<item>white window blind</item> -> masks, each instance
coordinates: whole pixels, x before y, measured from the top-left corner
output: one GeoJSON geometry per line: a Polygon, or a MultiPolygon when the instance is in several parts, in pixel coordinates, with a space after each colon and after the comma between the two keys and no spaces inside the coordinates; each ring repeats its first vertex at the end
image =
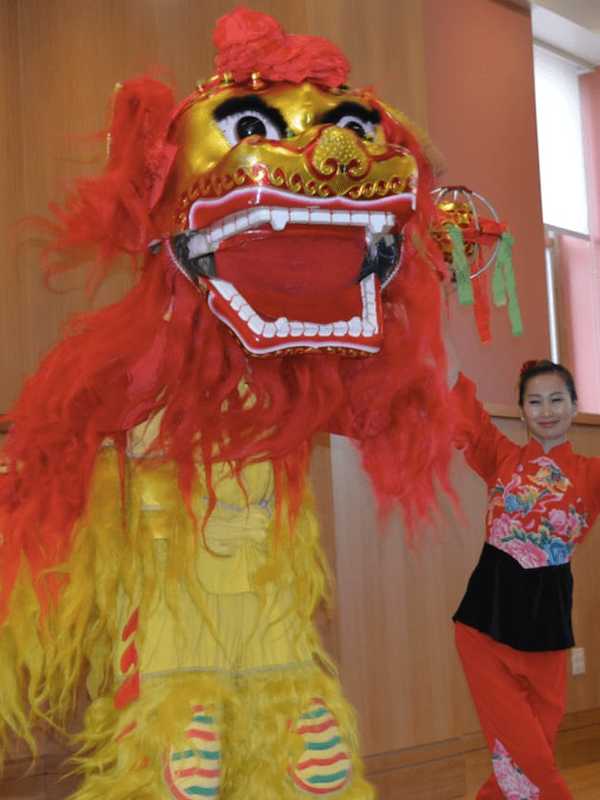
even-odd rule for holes
{"type": "Polygon", "coordinates": [[[584,163],[582,125],[578,77],[581,71],[581,67],[565,58],[539,46],[534,46],[535,87],[543,219],[545,224],[584,234],[589,233],[584,163]]]}

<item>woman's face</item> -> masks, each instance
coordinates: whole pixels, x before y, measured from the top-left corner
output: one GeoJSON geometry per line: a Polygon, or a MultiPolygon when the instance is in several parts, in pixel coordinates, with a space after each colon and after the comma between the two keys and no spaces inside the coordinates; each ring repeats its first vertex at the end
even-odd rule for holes
{"type": "Polygon", "coordinates": [[[564,442],[567,434],[577,410],[576,405],[571,398],[567,387],[561,376],[555,373],[544,373],[529,379],[525,387],[522,410],[523,416],[530,434],[539,441],[546,450],[564,442]]]}

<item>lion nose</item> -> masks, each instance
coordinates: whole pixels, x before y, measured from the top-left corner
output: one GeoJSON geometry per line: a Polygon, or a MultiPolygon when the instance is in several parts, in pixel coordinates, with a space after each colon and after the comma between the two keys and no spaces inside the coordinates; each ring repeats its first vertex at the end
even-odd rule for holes
{"type": "Polygon", "coordinates": [[[368,169],[369,160],[357,135],[350,130],[335,126],[330,126],[325,129],[319,138],[314,151],[312,160],[315,167],[322,175],[331,176],[338,174],[342,175],[349,174],[353,177],[361,177],[368,169]]]}

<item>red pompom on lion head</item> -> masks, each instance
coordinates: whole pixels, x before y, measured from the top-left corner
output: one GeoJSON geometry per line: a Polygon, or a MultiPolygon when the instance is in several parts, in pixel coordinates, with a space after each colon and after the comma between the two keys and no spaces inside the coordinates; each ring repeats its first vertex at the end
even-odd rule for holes
{"type": "Polygon", "coordinates": [[[268,81],[300,83],[306,80],[325,87],[333,88],[345,83],[350,68],[347,60],[341,51],[326,39],[314,36],[286,34],[276,20],[265,14],[240,6],[234,11],[220,18],[217,23],[213,39],[218,52],[214,62],[219,73],[230,73],[238,84],[245,82],[257,71],[268,81]]]}

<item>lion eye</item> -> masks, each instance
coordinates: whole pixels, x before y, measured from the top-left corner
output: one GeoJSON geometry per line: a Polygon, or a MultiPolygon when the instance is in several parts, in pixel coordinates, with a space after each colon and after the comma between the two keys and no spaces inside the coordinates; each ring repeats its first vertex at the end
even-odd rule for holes
{"type": "Polygon", "coordinates": [[[265,115],[257,111],[239,111],[228,115],[217,121],[218,126],[230,145],[234,146],[242,140],[251,136],[259,136],[266,139],[276,140],[283,139],[284,133],[281,128],[265,115]]]}
{"type": "Polygon", "coordinates": [[[375,132],[375,124],[352,115],[345,115],[339,119],[336,123],[337,126],[351,130],[361,138],[366,139],[370,139],[374,138],[375,132]]]}

